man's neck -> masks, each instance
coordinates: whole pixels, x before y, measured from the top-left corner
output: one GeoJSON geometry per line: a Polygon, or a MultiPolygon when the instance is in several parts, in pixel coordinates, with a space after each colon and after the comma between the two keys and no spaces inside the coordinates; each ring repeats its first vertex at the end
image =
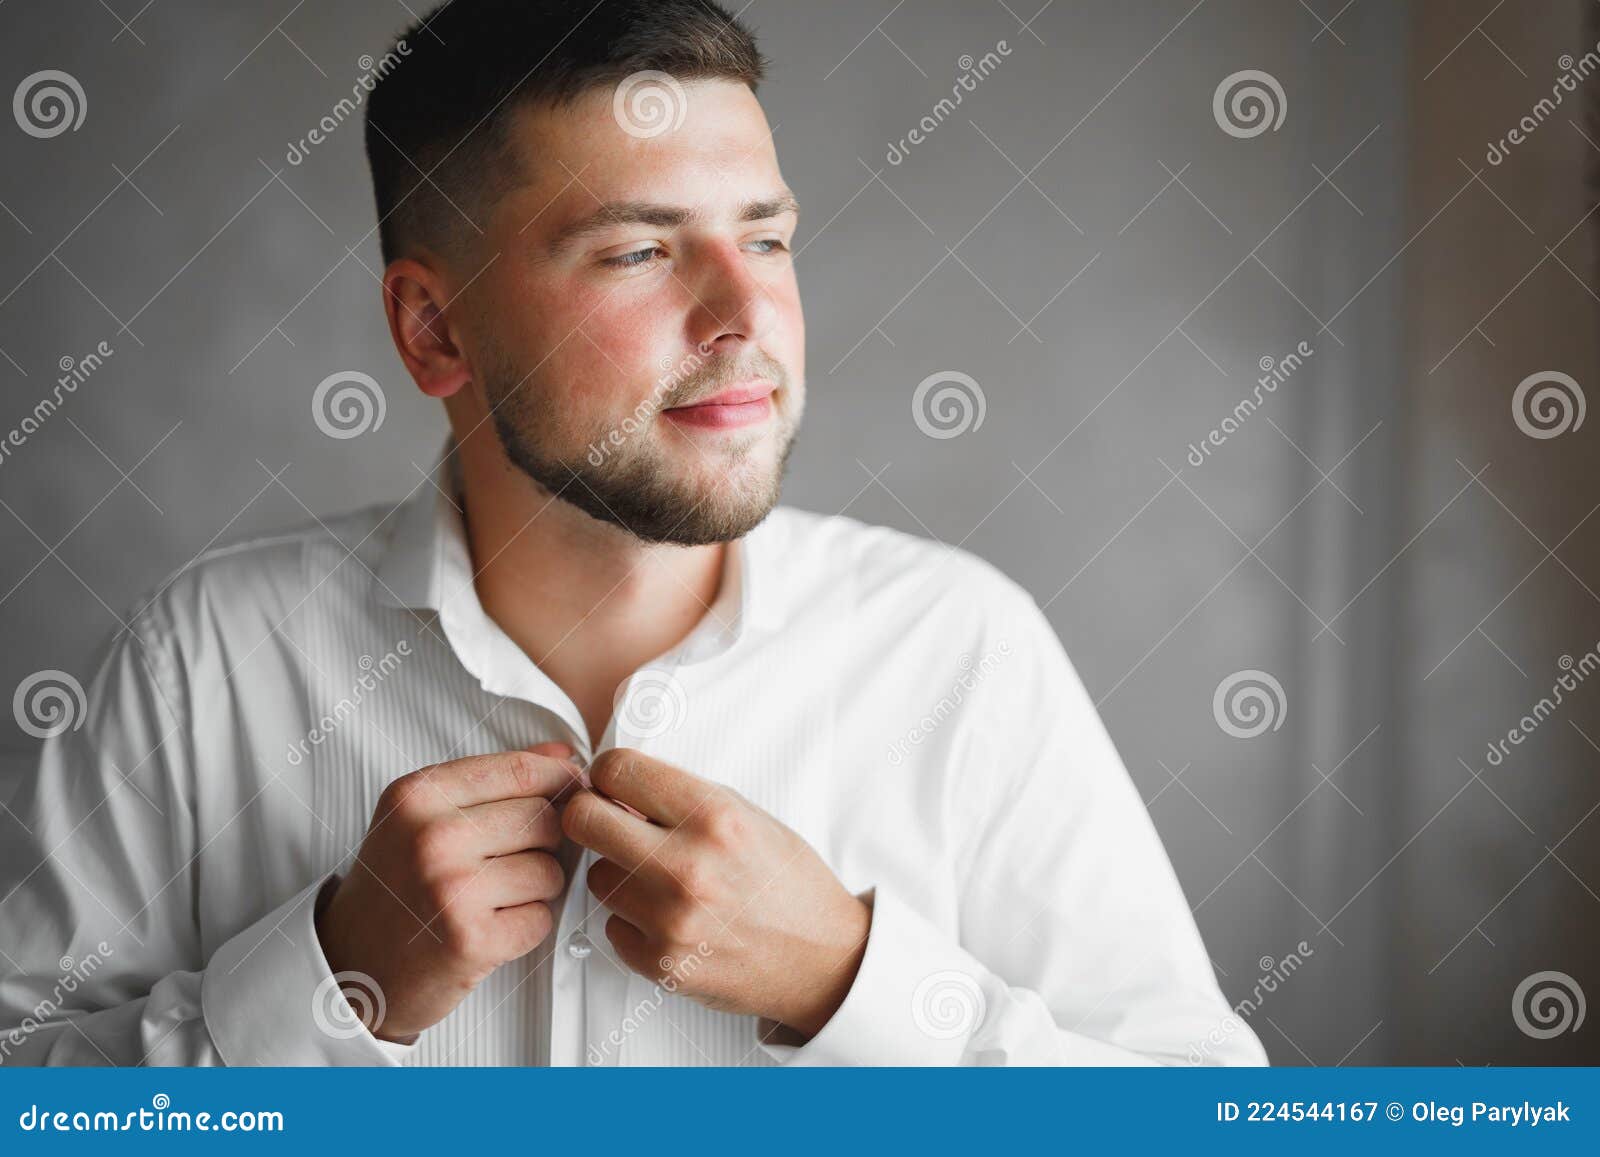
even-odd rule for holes
{"type": "Polygon", "coordinates": [[[467,534],[478,596],[487,614],[574,700],[595,746],[606,729],[616,688],[642,664],[668,651],[692,630],[718,595],[726,547],[722,544],[688,547],[644,543],[621,528],[601,522],[547,492],[506,461],[492,433],[481,431],[462,442],[457,450],[467,534]]]}

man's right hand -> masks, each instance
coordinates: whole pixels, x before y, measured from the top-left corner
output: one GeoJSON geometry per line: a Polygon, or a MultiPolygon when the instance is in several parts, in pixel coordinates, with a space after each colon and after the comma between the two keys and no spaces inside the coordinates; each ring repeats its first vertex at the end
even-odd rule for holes
{"type": "Polygon", "coordinates": [[[371,977],[382,997],[383,1019],[368,1026],[379,1038],[404,1043],[443,1018],[499,965],[528,953],[546,938],[555,923],[547,902],[563,891],[563,872],[551,853],[562,837],[556,803],[580,778],[567,744],[545,743],[526,750],[467,757],[416,770],[390,783],[381,795],[356,861],[316,918],[317,934],[332,973],[359,972],[371,977]]]}

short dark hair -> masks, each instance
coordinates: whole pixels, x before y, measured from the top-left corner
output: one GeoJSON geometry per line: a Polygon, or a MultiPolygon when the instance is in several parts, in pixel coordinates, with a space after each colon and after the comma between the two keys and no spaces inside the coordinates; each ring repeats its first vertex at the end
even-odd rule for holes
{"type": "Polygon", "coordinates": [[[432,10],[396,38],[399,63],[376,82],[366,109],[365,144],[374,186],[384,264],[423,244],[445,253],[461,252],[496,201],[520,179],[519,159],[506,131],[514,111],[531,105],[566,106],[592,88],[617,84],[637,72],[660,71],[680,81],[716,78],[745,82],[754,92],[767,67],[750,31],[713,0],[454,0],[432,10]]]}

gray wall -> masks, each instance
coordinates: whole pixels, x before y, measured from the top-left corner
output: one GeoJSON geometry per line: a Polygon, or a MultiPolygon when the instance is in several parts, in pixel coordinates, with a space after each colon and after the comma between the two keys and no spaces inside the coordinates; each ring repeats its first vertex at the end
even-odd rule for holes
{"type": "MultiPolygon", "coordinates": [[[[1501,767],[1486,766],[1484,748],[1549,692],[1561,654],[1577,659],[1600,640],[1595,422],[1553,439],[1528,438],[1511,419],[1511,391],[1531,372],[1559,368],[1588,388],[1595,375],[1593,243],[1575,96],[1497,167],[1482,157],[1585,48],[1577,0],[1489,12],[1491,4],[1049,3],[1035,19],[1015,4],[753,1],[744,11],[777,67],[763,95],[786,176],[805,206],[799,266],[809,319],[810,406],[787,488],[788,502],[935,536],[990,558],[1037,595],[1094,695],[1167,844],[1231,1000],[1260,999],[1249,1018],[1277,1063],[1566,1063],[1597,1059],[1592,1031],[1538,1041],[1517,1029],[1511,994],[1524,976],[1555,969],[1600,994],[1600,858],[1589,813],[1600,797],[1600,687],[1585,687],[1501,767]],[[983,424],[948,440],[925,437],[911,415],[916,384],[939,370],[971,374],[986,400],[983,424]],[[1222,79],[1245,68],[1271,73],[1287,98],[1282,126],[1250,138],[1223,132],[1211,100],[1222,79]],[[1282,685],[1281,726],[1250,739],[1227,734],[1212,710],[1219,683],[1255,669],[1282,685]],[[1305,340],[1315,352],[1196,467],[1188,453],[1253,391],[1262,358],[1280,359],[1305,340]],[[885,155],[1001,39],[1010,55],[898,164],[885,155]],[[1302,966],[1264,996],[1257,981],[1294,953],[1302,966]]],[[[408,492],[435,449],[443,415],[411,387],[390,347],[378,303],[377,248],[358,123],[349,121],[295,166],[284,153],[336,104],[409,16],[401,3],[156,3],[125,27],[97,0],[13,0],[0,8],[0,95],[43,68],[71,72],[87,98],[80,129],[42,140],[0,124],[0,431],[12,429],[52,386],[59,362],[108,341],[116,352],[0,469],[0,690],[46,667],[88,676],[98,646],[138,594],[206,546],[408,492]],[[384,384],[387,419],[352,445],[322,436],[311,418],[311,390],[330,373],[355,367],[384,384]]],[[[10,776],[27,774],[29,736],[0,716],[10,776]]]]}

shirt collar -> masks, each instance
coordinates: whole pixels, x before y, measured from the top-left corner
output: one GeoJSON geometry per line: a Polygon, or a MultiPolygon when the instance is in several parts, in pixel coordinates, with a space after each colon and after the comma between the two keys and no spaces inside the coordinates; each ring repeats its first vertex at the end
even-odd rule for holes
{"type": "MultiPolygon", "coordinates": [[[[479,674],[486,689],[502,694],[525,694],[524,680],[504,676],[514,665],[504,650],[508,647],[531,663],[486,614],[476,592],[465,525],[460,506],[462,491],[460,469],[453,437],[447,437],[425,484],[420,486],[391,514],[394,526],[375,571],[378,581],[376,597],[386,605],[439,612],[464,663],[479,674]]],[[[776,527],[771,517],[727,549],[719,593],[704,616],[667,659],[680,663],[694,662],[722,653],[753,631],[772,629],[781,621],[779,601],[781,579],[774,556],[776,527]]]]}

